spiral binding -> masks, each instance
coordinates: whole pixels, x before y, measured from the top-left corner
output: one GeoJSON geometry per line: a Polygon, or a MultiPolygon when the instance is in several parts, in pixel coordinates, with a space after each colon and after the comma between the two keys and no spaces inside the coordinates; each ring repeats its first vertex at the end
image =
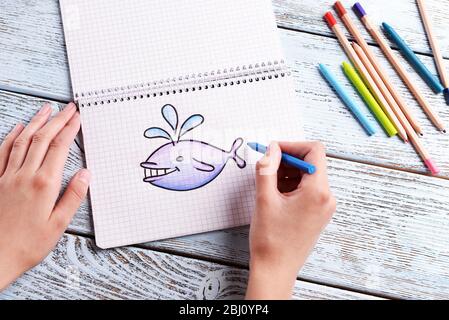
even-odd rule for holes
{"type": "Polygon", "coordinates": [[[141,99],[154,98],[160,96],[174,95],[191,92],[239,85],[281,78],[291,75],[286,66],[284,60],[276,61],[226,69],[204,73],[195,74],[141,84],[123,87],[104,89],[87,92],[75,93],[75,100],[78,104],[80,108],[116,103],[141,99]]]}

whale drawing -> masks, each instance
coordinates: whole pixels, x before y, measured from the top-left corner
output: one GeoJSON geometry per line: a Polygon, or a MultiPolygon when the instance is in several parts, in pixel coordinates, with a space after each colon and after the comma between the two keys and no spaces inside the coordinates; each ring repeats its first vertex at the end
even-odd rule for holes
{"type": "Polygon", "coordinates": [[[159,138],[171,141],[161,146],[152,153],[145,162],[139,164],[144,170],[145,177],[143,181],[157,187],[174,191],[187,191],[200,188],[211,182],[218,177],[225,167],[227,163],[231,159],[236,162],[237,166],[241,169],[246,168],[246,161],[237,154],[237,152],[243,144],[243,138],[237,138],[232,145],[229,152],[202,141],[190,140],[180,140],[184,135],[204,123],[204,117],[199,114],[192,115],[178,128],[179,121],[176,109],[171,105],[164,105],[161,110],[163,117],[173,131],[173,135],[169,134],[166,130],[158,127],[154,127],[147,129],[144,133],[144,138],[153,139],[159,138]]]}

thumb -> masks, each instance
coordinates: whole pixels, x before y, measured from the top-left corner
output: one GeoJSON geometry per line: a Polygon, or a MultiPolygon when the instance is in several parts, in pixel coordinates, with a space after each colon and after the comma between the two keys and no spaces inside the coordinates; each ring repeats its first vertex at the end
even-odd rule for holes
{"type": "Polygon", "coordinates": [[[278,182],[277,173],[280,165],[281,159],[281,150],[277,142],[271,142],[264,157],[257,162],[256,167],[256,190],[258,194],[270,193],[277,190],[277,180],[278,182]]]}
{"type": "Polygon", "coordinates": [[[57,227],[61,232],[65,231],[82,202],[86,197],[90,181],[91,173],[86,169],[82,169],[73,177],[62,197],[56,205],[50,218],[57,227]]]}

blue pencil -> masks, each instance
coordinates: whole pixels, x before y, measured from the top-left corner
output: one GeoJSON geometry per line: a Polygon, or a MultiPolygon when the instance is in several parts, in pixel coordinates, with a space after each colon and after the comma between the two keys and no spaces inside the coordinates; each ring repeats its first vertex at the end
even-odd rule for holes
{"type": "MultiPolygon", "coordinates": [[[[316,171],[316,167],[313,165],[297,158],[288,154],[284,153],[282,153],[282,159],[281,157],[282,162],[286,164],[296,168],[309,174],[314,174],[316,171]]],[[[261,144],[253,142],[248,143],[248,145],[251,149],[260,153],[265,154],[267,150],[267,147],[261,144]]]]}
{"type": "Polygon", "coordinates": [[[399,48],[405,57],[414,68],[420,75],[423,79],[435,93],[441,93],[444,89],[442,85],[436,76],[432,74],[429,70],[418,57],[413,51],[399,35],[391,26],[384,22],[382,25],[385,31],[390,38],[399,48]]]}
{"type": "Polygon", "coordinates": [[[361,110],[356,104],[343,87],[339,84],[337,80],[332,74],[328,68],[321,63],[319,66],[320,71],[324,78],[328,81],[332,88],[334,88],[338,95],[350,110],[365,130],[369,136],[375,135],[376,130],[367,117],[363,114],[361,110]]]}

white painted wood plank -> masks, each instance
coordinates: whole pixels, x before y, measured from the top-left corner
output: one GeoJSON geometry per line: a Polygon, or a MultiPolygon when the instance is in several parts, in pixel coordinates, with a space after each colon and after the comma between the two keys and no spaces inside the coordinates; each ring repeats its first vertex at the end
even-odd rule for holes
{"type": "MultiPolygon", "coordinates": [[[[60,14],[57,0],[3,0],[0,15],[0,82],[0,88],[54,99],[67,101],[71,99],[70,83],[60,14]]],[[[394,24],[398,31],[412,46],[416,51],[431,53],[429,48],[414,0],[364,0],[364,4],[372,17],[376,22],[388,21],[394,24]],[[379,10],[379,8],[388,8],[388,10],[379,10]]],[[[299,30],[328,35],[333,35],[323,21],[322,16],[333,2],[322,0],[315,1],[305,0],[273,0],[273,3],[278,25],[299,30]]],[[[445,13],[447,8],[443,2],[436,0],[429,0],[429,10],[432,14],[438,39],[445,56],[449,56],[449,35],[444,31],[449,29],[449,19],[445,13]]],[[[352,4],[351,0],[344,0],[344,4],[352,4]]],[[[357,21],[367,38],[367,34],[357,21]]]]}
{"type": "MultiPolygon", "coordinates": [[[[309,138],[321,140],[327,144],[330,155],[359,161],[412,170],[426,172],[422,162],[410,146],[402,143],[396,137],[388,141],[378,125],[379,132],[376,137],[369,139],[355,120],[321,78],[316,69],[316,64],[321,62],[330,65],[360,104],[364,104],[338,70],[340,61],[347,60],[336,40],[330,38],[284,30],[280,30],[281,36],[285,51],[297,81],[297,89],[304,112],[306,134],[309,138]]],[[[51,97],[62,100],[70,100],[70,85],[61,25],[56,1],[52,0],[38,1],[27,1],[27,6],[23,6],[23,1],[6,0],[5,10],[0,11],[0,88],[29,93],[34,95],[51,97]]],[[[449,135],[442,135],[432,126],[415,101],[389,66],[385,59],[382,59],[406,100],[415,112],[424,128],[426,134],[424,142],[442,170],[441,176],[449,177],[449,160],[446,155],[449,151],[449,135]]],[[[293,12],[312,13],[312,16],[321,15],[316,11],[324,9],[322,0],[313,2],[322,5],[309,4],[313,1],[288,1],[282,2],[275,2],[278,13],[282,7],[293,12]],[[300,11],[297,5],[301,5],[304,9],[300,11]]],[[[445,105],[442,96],[435,96],[419,77],[413,72],[413,77],[435,109],[439,112],[445,122],[449,124],[449,108],[445,105]]],[[[424,61],[435,71],[431,57],[423,57],[424,61]]],[[[286,18],[286,13],[278,14],[282,22],[286,18]]],[[[394,4],[392,11],[400,9],[401,5],[394,4]]],[[[300,24],[307,25],[312,24],[307,19],[300,24]]],[[[396,2],[408,4],[409,0],[396,2]]]]}
{"type": "MultiPolygon", "coordinates": [[[[363,291],[366,287],[372,293],[403,298],[442,298],[449,297],[449,253],[447,243],[449,243],[449,200],[447,196],[449,189],[449,180],[440,179],[340,160],[330,158],[330,176],[332,188],[338,199],[338,211],[333,222],[324,235],[301,276],[305,279],[363,291]]],[[[179,252],[224,262],[237,263],[245,267],[248,259],[247,232],[244,228],[199,235],[148,244],[148,248],[155,248],[168,251],[179,252]]],[[[29,119],[42,100],[3,93],[0,97],[0,116],[7,126],[0,126],[0,131],[12,127],[16,121],[29,119]]],[[[83,205],[69,229],[74,232],[93,234],[89,206],[83,205]]],[[[72,148],[71,159],[67,165],[67,176],[73,174],[82,162],[82,155],[72,148]]]]}
{"type": "MultiPolygon", "coordinates": [[[[330,184],[338,200],[337,211],[332,222],[323,234],[307,264],[300,274],[301,278],[369,292],[374,294],[406,299],[449,299],[449,271],[447,267],[449,263],[449,197],[449,181],[338,160],[330,159],[330,184]]],[[[180,251],[200,256],[209,256],[220,261],[229,261],[247,264],[248,256],[248,235],[246,227],[227,231],[199,235],[148,244],[150,248],[180,251]]]]}
{"type": "MultiPolygon", "coordinates": [[[[382,22],[386,22],[392,25],[397,31],[410,45],[417,52],[430,54],[431,50],[419,14],[415,0],[361,0],[359,2],[363,5],[372,22],[380,26],[382,22]]],[[[336,1],[320,0],[273,0],[273,5],[277,18],[278,26],[335,37],[332,32],[323,20],[323,16],[328,10],[338,17],[332,6],[336,1]]],[[[434,26],[434,30],[444,56],[449,58],[449,35],[446,31],[449,30],[449,19],[447,12],[449,5],[447,1],[433,0],[427,0],[428,9],[434,26]]],[[[361,31],[370,42],[374,42],[351,9],[352,5],[357,1],[353,0],[341,0],[361,31]]],[[[342,25],[348,36],[350,35],[342,25]]]]}
{"type": "MultiPolygon", "coordinates": [[[[240,299],[244,297],[247,281],[247,271],[213,263],[135,248],[123,248],[116,250],[102,250],[97,248],[90,239],[66,234],[48,258],[37,267],[27,273],[0,295],[0,299],[83,299],[207,299],[240,299]]],[[[296,281],[293,299],[377,299],[372,296],[301,281],[296,281]]]]}
{"type": "MultiPolygon", "coordinates": [[[[423,173],[427,171],[411,145],[403,143],[398,137],[388,138],[343,74],[340,66],[343,61],[349,61],[336,39],[288,31],[284,31],[282,37],[288,60],[292,68],[301,105],[304,115],[306,137],[323,141],[328,147],[328,154],[349,159],[418,171],[423,173]],[[352,115],[318,72],[317,67],[319,63],[327,64],[341,83],[365,112],[378,129],[378,133],[372,137],[368,137],[352,115]]],[[[389,73],[394,84],[423,127],[424,135],[423,142],[432,156],[441,168],[441,176],[449,177],[449,135],[440,133],[431,123],[405,86],[383,56],[378,48],[372,48],[376,55],[389,73]]],[[[412,76],[426,98],[449,127],[449,108],[445,103],[443,97],[434,95],[424,82],[409,68],[412,76]]],[[[431,63],[430,57],[423,57],[424,61],[431,63]]]]}

